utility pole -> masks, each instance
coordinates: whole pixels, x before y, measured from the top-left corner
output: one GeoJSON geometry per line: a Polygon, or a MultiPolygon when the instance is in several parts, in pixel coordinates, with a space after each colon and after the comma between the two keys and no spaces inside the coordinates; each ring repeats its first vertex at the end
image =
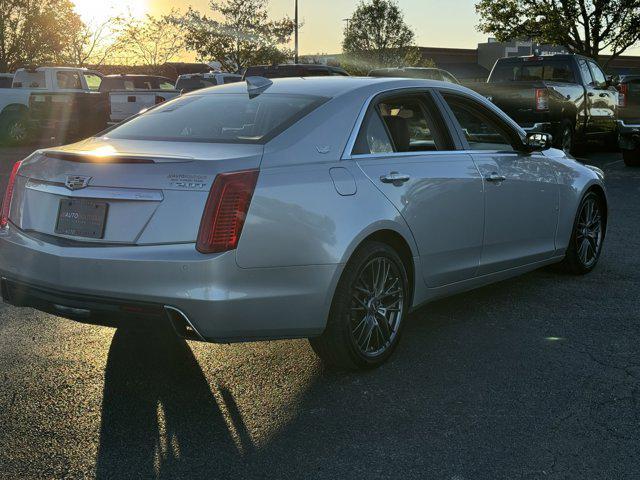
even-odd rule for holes
{"type": "Polygon", "coordinates": [[[299,28],[298,5],[298,0],[295,0],[295,54],[294,63],[297,64],[299,63],[299,28]]]}

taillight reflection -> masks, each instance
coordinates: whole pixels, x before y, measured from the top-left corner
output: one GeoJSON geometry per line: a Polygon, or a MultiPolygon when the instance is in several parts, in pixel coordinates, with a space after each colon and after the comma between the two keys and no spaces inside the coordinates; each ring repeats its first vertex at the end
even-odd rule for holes
{"type": "Polygon", "coordinates": [[[536,111],[545,111],[549,110],[549,93],[547,89],[535,89],[536,111]]]}

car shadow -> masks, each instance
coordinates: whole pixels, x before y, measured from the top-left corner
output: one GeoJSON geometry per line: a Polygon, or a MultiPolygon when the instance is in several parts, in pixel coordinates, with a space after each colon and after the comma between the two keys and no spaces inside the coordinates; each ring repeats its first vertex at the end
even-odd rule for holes
{"type": "Polygon", "coordinates": [[[160,331],[148,332],[118,329],[114,335],[107,361],[102,408],[101,426],[96,468],[96,479],[135,478],[183,478],[187,469],[189,478],[210,478],[210,472],[218,470],[233,471],[240,455],[252,449],[246,431],[232,397],[224,387],[217,386],[216,396],[195,358],[188,344],[168,329],[160,331]],[[230,427],[236,432],[235,436],[231,434],[230,427]]]}

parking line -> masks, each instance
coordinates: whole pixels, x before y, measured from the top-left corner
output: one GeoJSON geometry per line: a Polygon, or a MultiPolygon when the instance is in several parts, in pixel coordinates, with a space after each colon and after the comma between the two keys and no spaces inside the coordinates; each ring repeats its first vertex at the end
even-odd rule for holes
{"type": "Polygon", "coordinates": [[[624,161],[623,159],[615,161],[611,162],[610,162],[604,165],[604,167],[608,167],[616,164],[621,163],[624,161]]]}

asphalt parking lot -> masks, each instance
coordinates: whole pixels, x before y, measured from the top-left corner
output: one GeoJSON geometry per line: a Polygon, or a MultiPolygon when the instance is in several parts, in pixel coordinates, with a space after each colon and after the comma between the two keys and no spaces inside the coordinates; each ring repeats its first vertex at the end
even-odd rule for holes
{"type": "MultiPolygon", "coordinates": [[[[147,334],[82,325],[34,311],[0,305],[0,479],[63,478],[131,479],[144,478],[228,479],[233,478],[339,479],[380,478],[469,480],[476,479],[638,479],[640,454],[640,169],[625,168],[619,154],[597,152],[586,159],[606,171],[611,211],[605,249],[600,265],[590,276],[578,278],[544,270],[429,305],[412,316],[393,361],[378,370],[361,375],[324,370],[305,340],[223,346],[185,342],[161,332],[147,334]]],[[[0,151],[2,191],[11,162],[24,156],[24,150],[0,151]]]]}

